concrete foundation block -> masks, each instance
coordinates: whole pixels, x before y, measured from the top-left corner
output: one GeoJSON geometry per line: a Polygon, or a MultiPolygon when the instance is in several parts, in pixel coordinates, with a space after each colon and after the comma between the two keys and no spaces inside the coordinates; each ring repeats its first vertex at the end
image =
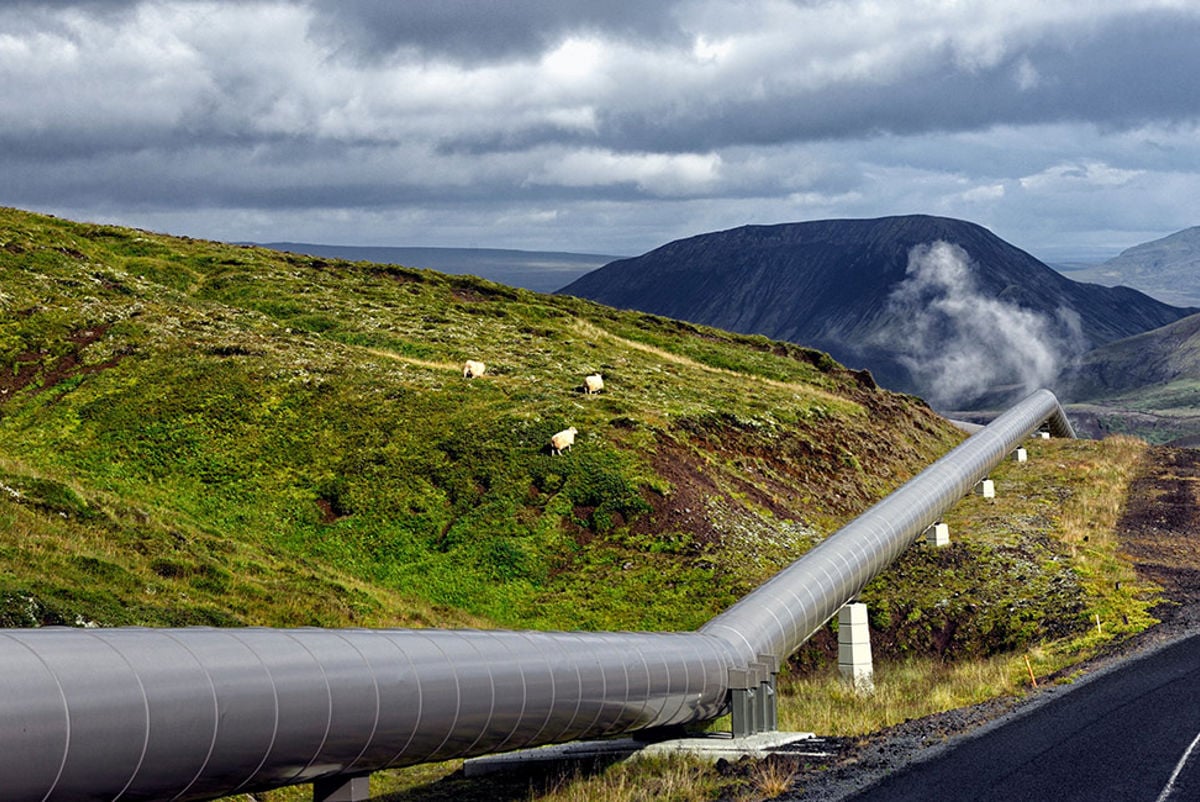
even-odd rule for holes
{"type": "Polygon", "coordinates": [[[932,546],[939,547],[945,546],[949,544],[949,532],[948,525],[942,522],[938,522],[928,528],[925,533],[925,538],[927,543],[932,546]]]}
{"type": "Polygon", "coordinates": [[[786,754],[812,758],[829,757],[836,753],[829,743],[810,733],[763,732],[736,739],[728,733],[709,733],[702,736],[651,742],[633,738],[610,739],[567,743],[466,759],[463,764],[463,775],[472,778],[505,773],[519,773],[534,770],[544,772],[574,764],[583,766],[674,755],[686,755],[715,763],[719,760],[734,762],[744,757],[764,759],[771,755],[786,754]]]}
{"type": "Polygon", "coordinates": [[[317,780],[313,784],[313,802],[366,802],[370,799],[369,784],[369,774],[347,777],[341,776],[317,780]]]}
{"type": "Polygon", "coordinates": [[[1014,461],[1021,463],[1027,462],[1028,458],[1028,454],[1026,448],[1021,447],[1014,450],[1013,457],[1014,461]]]}
{"type": "Polygon", "coordinates": [[[990,499],[995,498],[995,488],[994,481],[990,479],[984,479],[977,486],[979,494],[986,499],[990,499]]]}

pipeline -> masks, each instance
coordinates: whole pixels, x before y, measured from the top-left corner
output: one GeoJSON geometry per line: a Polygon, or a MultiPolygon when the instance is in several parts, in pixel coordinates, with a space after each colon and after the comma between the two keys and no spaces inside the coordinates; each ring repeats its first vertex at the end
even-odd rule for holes
{"type": "Polygon", "coordinates": [[[763,654],[775,655],[782,662],[918,538],[931,523],[963,497],[1016,447],[1045,423],[1054,436],[1074,438],[1074,430],[1054,395],[1042,389],[1023,400],[901,487],[725,611],[701,627],[700,632],[722,638],[736,649],[742,661],[750,661],[763,654]]]}
{"type": "Polygon", "coordinates": [[[448,630],[44,628],[0,630],[0,796],[5,800],[196,800],[345,776],[365,775],[381,769],[710,720],[728,710],[732,676],[771,657],[782,661],[1044,422],[1056,436],[1075,436],[1054,395],[1039,390],[694,633],[609,633],[448,630]]]}

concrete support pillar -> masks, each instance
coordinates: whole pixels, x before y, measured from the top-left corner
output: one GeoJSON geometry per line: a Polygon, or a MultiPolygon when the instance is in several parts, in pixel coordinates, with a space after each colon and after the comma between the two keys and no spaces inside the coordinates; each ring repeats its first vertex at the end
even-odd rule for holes
{"type": "Polygon", "coordinates": [[[775,655],[759,654],[758,663],[763,666],[763,675],[760,679],[760,683],[758,691],[759,707],[758,721],[761,732],[773,732],[778,730],[777,699],[777,678],[779,671],[779,660],[775,655]]]}
{"type": "Polygon", "coordinates": [[[313,802],[366,802],[370,799],[369,784],[369,775],[346,776],[341,775],[317,780],[313,782],[313,802]]]}
{"type": "Polygon", "coordinates": [[[873,669],[866,605],[858,602],[852,602],[843,606],[839,612],[839,670],[844,680],[851,684],[858,693],[868,694],[874,692],[873,669]]]}
{"type": "Polygon", "coordinates": [[[750,667],[729,669],[731,720],[732,734],[734,738],[746,737],[759,731],[758,717],[759,703],[757,698],[760,681],[756,663],[750,667]]]}
{"type": "Polygon", "coordinates": [[[995,490],[994,481],[990,479],[982,479],[977,486],[978,491],[983,498],[987,499],[991,499],[995,498],[995,490]]]}
{"type": "Polygon", "coordinates": [[[1028,459],[1028,454],[1026,449],[1022,447],[1018,447],[1013,453],[1013,460],[1019,463],[1025,463],[1028,459]]]}
{"type": "Polygon", "coordinates": [[[924,531],[927,544],[937,547],[947,546],[949,543],[949,534],[948,525],[943,522],[937,522],[924,531]]]}
{"type": "Polygon", "coordinates": [[[1050,439],[1051,435],[1049,431],[1040,431],[1034,436],[1041,439],[1050,439]]]}
{"type": "Polygon", "coordinates": [[[733,738],[740,738],[777,729],[777,710],[776,681],[779,669],[779,660],[773,655],[758,655],[758,660],[743,669],[729,669],[731,724],[733,738]]]}

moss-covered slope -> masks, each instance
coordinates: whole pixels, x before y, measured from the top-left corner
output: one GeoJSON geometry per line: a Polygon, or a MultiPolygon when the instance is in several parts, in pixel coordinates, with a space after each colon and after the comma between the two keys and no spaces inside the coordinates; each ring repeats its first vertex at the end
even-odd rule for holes
{"type": "Polygon", "coordinates": [[[472,279],[398,267],[314,259],[0,209],[0,623],[20,626],[51,622],[117,624],[450,624],[583,628],[690,628],[700,623],[945,451],[959,436],[917,400],[883,391],[818,351],[472,279]],[[551,434],[570,425],[580,430],[573,450],[555,457],[546,446],[551,434]],[[605,392],[585,396],[581,377],[597,370],[605,376],[605,392]],[[489,364],[483,378],[462,378],[467,357],[489,364]]]}

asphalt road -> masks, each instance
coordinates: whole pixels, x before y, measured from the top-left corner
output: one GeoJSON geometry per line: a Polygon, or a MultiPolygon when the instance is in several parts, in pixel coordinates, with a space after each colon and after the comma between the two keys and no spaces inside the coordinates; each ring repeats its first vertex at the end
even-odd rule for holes
{"type": "Polygon", "coordinates": [[[1193,636],[1100,675],[1034,709],[990,727],[892,775],[851,798],[873,802],[981,800],[1047,800],[1051,802],[1129,800],[1152,802],[1200,800],[1200,636],[1193,636]]]}

